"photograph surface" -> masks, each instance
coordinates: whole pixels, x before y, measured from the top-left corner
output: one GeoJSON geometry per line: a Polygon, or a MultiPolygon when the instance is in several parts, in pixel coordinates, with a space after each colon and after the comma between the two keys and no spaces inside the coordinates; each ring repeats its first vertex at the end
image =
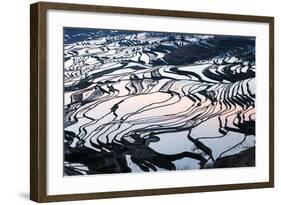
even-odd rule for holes
{"type": "Polygon", "coordinates": [[[255,94],[256,88],[255,69],[255,36],[242,36],[146,31],[136,31],[90,28],[81,28],[65,27],[63,36],[64,44],[64,63],[63,67],[64,77],[64,120],[64,176],[142,172],[147,172],[202,169],[244,167],[255,167],[255,94]]]}

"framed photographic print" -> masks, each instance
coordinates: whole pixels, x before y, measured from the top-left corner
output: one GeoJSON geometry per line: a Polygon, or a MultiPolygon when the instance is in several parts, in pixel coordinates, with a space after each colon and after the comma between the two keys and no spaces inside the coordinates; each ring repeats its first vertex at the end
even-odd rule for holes
{"type": "Polygon", "coordinates": [[[182,193],[273,187],[274,183],[274,21],[273,17],[132,8],[39,2],[31,5],[30,32],[31,91],[30,110],[31,132],[30,161],[30,196],[33,201],[43,202],[182,193]]]}

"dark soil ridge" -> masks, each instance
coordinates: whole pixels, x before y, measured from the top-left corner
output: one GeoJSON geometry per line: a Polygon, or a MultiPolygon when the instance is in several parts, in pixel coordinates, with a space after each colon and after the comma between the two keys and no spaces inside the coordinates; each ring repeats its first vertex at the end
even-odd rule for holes
{"type": "Polygon", "coordinates": [[[255,147],[245,150],[240,152],[240,153],[224,157],[221,158],[217,160],[214,166],[214,168],[221,168],[240,167],[251,167],[255,166],[255,147]]]}

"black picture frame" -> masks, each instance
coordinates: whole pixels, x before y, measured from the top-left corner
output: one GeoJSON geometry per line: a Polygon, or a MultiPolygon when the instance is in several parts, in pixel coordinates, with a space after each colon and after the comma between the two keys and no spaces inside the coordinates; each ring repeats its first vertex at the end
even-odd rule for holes
{"type": "Polygon", "coordinates": [[[108,198],[170,194],[217,191],[243,189],[274,187],[274,17],[227,14],[164,10],[136,8],[114,7],[79,4],[52,3],[46,2],[38,2],[30,6],[30,163],[30,199],[37,202],[46,202],[108,198]],[[267,23],[269,26],[269,81],[270,88],[269,93],[269,152],[269,181],[265,182],[220,185],[170,188],[154,189],[122,191],[95,193],[78,193],[66,195],[47,195],[47,158],[46,160],[47,144],[47,128],[46,124],[47,108],[47,97],[46,74],[47,70],[46,63],[46,54],[47,24],[46,14],[49,9],[72,11],[99,12],[145,15],[164,16],[185,18],[212,19],[230,21],[257,22],[267,23]]]}

